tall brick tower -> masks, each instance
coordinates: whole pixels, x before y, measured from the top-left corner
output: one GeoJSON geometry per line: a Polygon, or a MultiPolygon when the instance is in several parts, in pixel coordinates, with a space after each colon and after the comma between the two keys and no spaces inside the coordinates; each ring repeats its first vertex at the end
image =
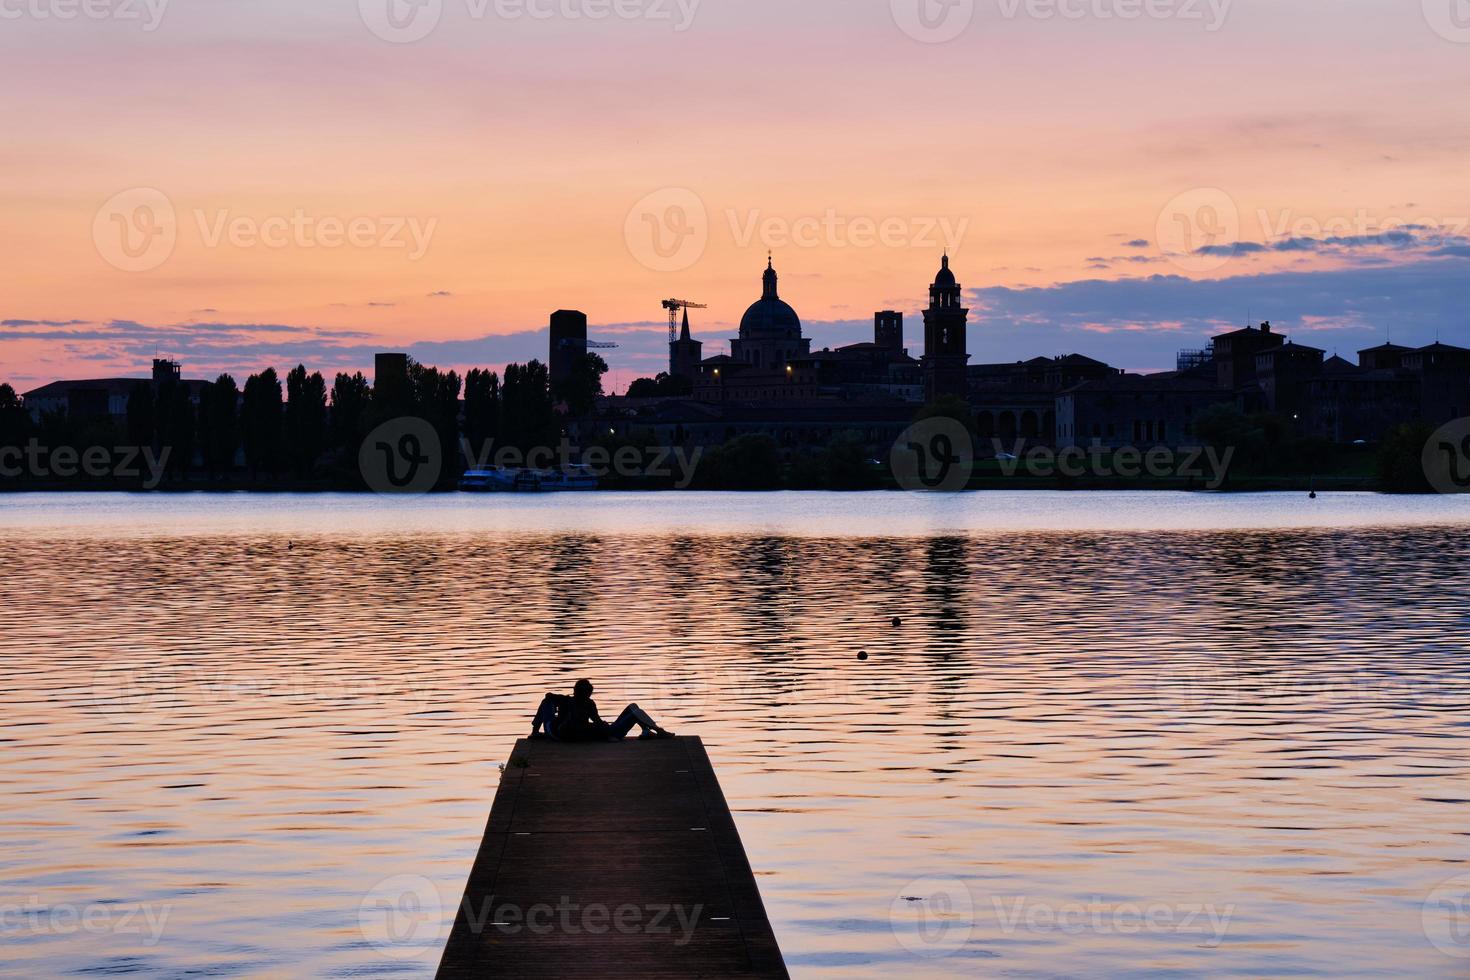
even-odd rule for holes
{"type": "Polygon", "coordinates": [[[967,329],[968,309],[962,306],[962,290],[949,266],[947,253],[943,259],[942,266],[930,290],[930,306],[924,312],[925,344],[922,362],[925,379],[927,400],[931,403],[944,396],[967,397],[966,368],[969,357],[967,350],[967,329]]]}

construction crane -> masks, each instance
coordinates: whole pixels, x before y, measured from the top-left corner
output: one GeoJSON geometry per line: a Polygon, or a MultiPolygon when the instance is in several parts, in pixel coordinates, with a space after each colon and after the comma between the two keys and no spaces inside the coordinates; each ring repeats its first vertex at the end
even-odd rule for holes
{"type": "Polygon", "coordinates": [[[679,324],[678,320],[680,310],[695,309],[708,309],[707,304],[696,303],[677,299],[669,299],[662,302],[663,308],[669,312],[669,341],[674,344],[679,338],[679,324]]]}
{"type": "Polygon", "coordinates": [[[619,349],[620,345],[615,343],[601,342],[571,338],[563,338],[560,343],[561,348],[571,347],[584,348],[588,350],[606,350],[619,349]]]}

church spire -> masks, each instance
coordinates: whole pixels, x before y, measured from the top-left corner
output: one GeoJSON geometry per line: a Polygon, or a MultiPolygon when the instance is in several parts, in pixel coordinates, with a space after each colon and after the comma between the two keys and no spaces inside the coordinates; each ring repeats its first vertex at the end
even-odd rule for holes
{"type": "Polygon", "coordinates": [[[689,341],[691,338],[689,320],[688,306],[683,309],[683,321],[680,339],[682,341],[689,341]]]}
{"type": "Polygon", "coordinates": [[[763,299],[770,300],[779,299],[777,286],[778,278],[773,266],[773,256],[768,251],[768,267],[763,276],[763,299]]]}

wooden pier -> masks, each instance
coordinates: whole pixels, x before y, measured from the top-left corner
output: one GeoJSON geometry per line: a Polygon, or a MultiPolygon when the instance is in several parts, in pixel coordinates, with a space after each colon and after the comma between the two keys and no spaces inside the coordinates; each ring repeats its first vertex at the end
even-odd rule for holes
{"type": "Polygon", "coordinates": [[[443,980],[478,980],[485,977],[550,978],[784,978],[788,975],[735,824],[701,740],[695,736],[580,745],[525,739],[518,742],[503,775],[481,846],[437,974],[443,980]]]}

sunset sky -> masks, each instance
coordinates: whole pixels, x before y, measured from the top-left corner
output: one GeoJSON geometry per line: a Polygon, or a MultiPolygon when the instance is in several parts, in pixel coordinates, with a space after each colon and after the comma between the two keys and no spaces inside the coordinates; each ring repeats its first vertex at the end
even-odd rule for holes
{"type": "Polygon", "coordinates": [[[623,345],[608,355],[617,389],[666,365],[662,298],[695,299],[694,332],[717,354],[758,292],[768,249],[816,347],[869,339],[873,310],[902,309],[916,355],[926,288],[947,246],[972,308],[969,349],[976,363],[1077,351],[1135,371],[1171,369],[1175,351],[1252,318],[1271,320],[1299,341],[1346,354],[1383,341],[1470,343],[1470,112],[1470,5],[1460,0],[930,0],[926,21],[911,0],[271,0],[0,0],[0,201],[0,378],[23,391],[55,379],[140,375],[155,354],[180,358],[188,378],[305,364],[322,372],[369,368],[373,351],[395,348],[448,368],[544,357],[546,315],[560,307],[587,311],[596,338],[623,345]]]}

